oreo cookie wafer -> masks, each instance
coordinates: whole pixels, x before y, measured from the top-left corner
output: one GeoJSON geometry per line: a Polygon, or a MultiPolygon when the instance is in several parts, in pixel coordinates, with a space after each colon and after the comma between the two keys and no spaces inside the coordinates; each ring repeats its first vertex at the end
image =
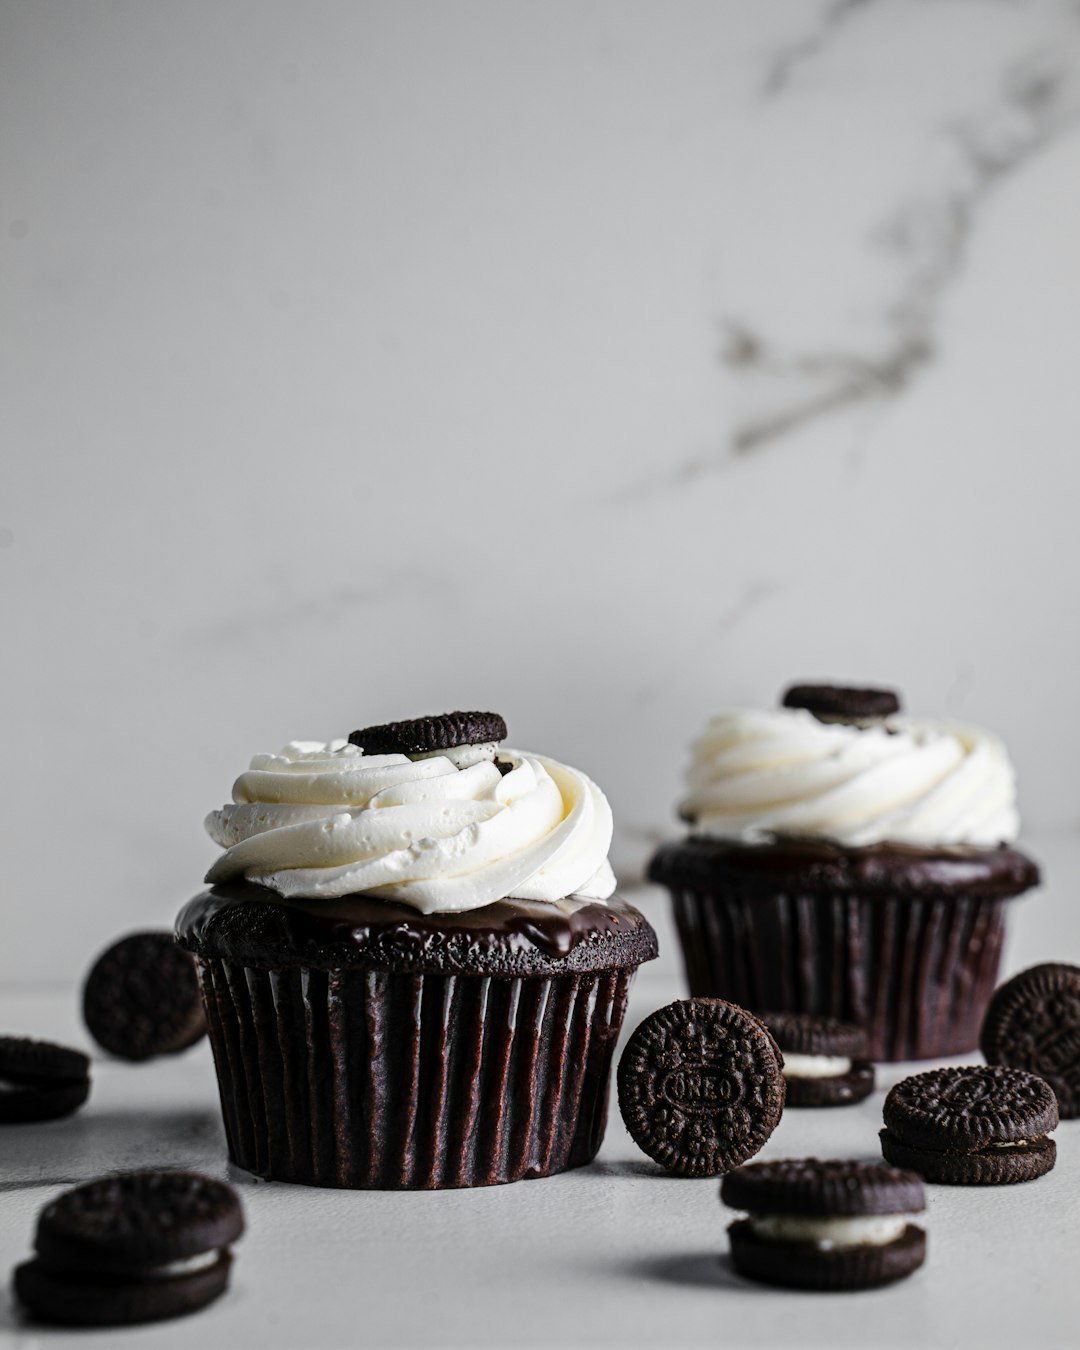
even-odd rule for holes
{"type": "Polygon", "coordinates": [[[781,1117],[785,1095],[782,1055],[764,1023],[738,1006],[720,999],[692,999],[673,1003],[648,1016],[634,1032],[621,1056],[617,1073],[619,1107],[628,1131],[647,1155],[671,1172],[690,1177],[711,1176],[731,1170],[759,1152],[781,1117]]]}
{"type": "Polygon", "coordinates": [[[923,1186],[917,1175],[880,1164],[808,1158],[752,1163],[725,1176],[720,1189],[723,1203],[748,1215],[729,1226],[732,1263],[741,1274],[766,1283],[818,1290],[857,1290],[889,1283],[913,1273],[924,1262],[926,1247],[925,1231],[910,1221],[925,1208],[923,1186]]]}
{"type": "Polygon", "coordinates": [[[90,1092],[89,1059],[83,1052],[49,1042],[25,1038],[0,1036],[0,1123],[17,1123],[48,1120],[70,1114],[85,1102],[90,1092]]]}
{"type": "Polygon", "coordinates": [[[449,713],[361,728],[350,733],[349,742],[360,747],[368,755],[399,753],[416,758],[467,747],[493,746],[506,739],[507,729],[504,719],[496,713],[477,711],[457,711],[449,713]]]}
{"type": "Polygon", "coordinates": [[[984,1019],[979,1045],[987,1061],[1024,1069],[1044,1079],[1054,1091],[1062,1118],[1080,1118],[1080,967],[1062,963],[1043,963],[1020,973],[995,990],[984,1019]]]}
{"type": "Polygon", "coordinates": [[[819,721],[855,723],[876,721],[897,714],[900,709],[900,700],[895,692],[887,689],[816,684],[801,684],[788,687],[782,698],[782,707],[804,709],[812,713],[819,721]]]}
{"type": "Polygon", "coordinates": [[[1044,1080],[1028,1072],[999,1065],[937,1068],[902,1080],[887,1095],[883,1111],[885,1128],[880,1135],[883,1156],[892,1164],[917,1171],[928,1181],[946,1184],[1009,1184],[1032,1180],[1053,1169],[1057,1147],[1048,1134],[1058,1125],[1059,1115],[1054,1092],[1044,1080]]]}
{"type": "Polygon", "coordinates": [[[84,1020],[95,1041],[111,1054],[134,1061],[182,1051],[198,1041],[207,1031],[194,961],[186,951],[179,947],[170,931],[135,932],[113,944],[97,958],[85,982],[82,999],[84,1020]]]}

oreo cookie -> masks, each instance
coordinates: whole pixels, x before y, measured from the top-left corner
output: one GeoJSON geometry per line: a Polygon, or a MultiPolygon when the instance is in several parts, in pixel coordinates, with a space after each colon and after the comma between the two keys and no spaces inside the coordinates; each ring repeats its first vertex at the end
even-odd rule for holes
{"type": "Polygon", "coordinates": [[[76,1325],[124,1325],[176,1317],[203,1307],[225,1291],[232,1259],[228,1247],[243,1233],[244,1221],[239,1199],[231,1187],[212,1178],[191,1172],[142,1171],[101,1178],[64,1192],[40,1212],[35,1238],[36,1257],[15,1268],[14,1284],[17,1297],[35,1318],[47,1322],[76,1325]]]}
{"type": "Polygon", "coordinates": [[[97,1043],[114,1056],[134,1061],[183,1051],[206,1034],[206,1024],[193,957],[177,945],[171,932],[147,931],[132,934],[111,945],[94,963],[84,984],[82,1004],[85,1023],[97,1043]]]}
{"type": "Polygon", "coordinates": [[[736,1221],[728,1228],[733,1266],[742,1274],[767,1283],[814,1290],[857,1290],[886,1284],[912,1274],[925,1260],[926,1234],[909,1220],[926,1207],[922,1183],[915,1173],[873,1163],[808,1158],[753,1163],[726,1175],[721,1186],[721,1200],[730,1207],[747,1212],[747,1218],[736,1221]]]}
{"type": "Polygon", "coordinates": [[[782,698],[782,707],[804,709],[823,722],[854,722],[875,721],[897,714],[900,710],[900,701],[896,692],[886,689],[840,686],[824,684],[801,684],[788,687],[782,698]]]}
{"type": "Polygon", "coordinates": [[[1056,1160],[1056,1144],[1047,1135],[1059,1122],[1058,1106],[1053,1091],[1045,1081],[1029,1072],[998,1065],[941,1068],[909,1077],[895,1086],[886,1097],[883,1112],[885,1128],[880,1135],[883,1156],[892,1164],[917,1171],[928,1181],[946,1184],[1009,1184],[1032,1180],[1051,1170],[1056,1160]]]}
{"type": "Polygon", "coordinates": [[[1054,1091],[1062,1118],[1080,1118],[1080,967],[1061,963],[1045,963],[1025,970],[998,988],[992,997],[984,1019],[979,1043],[987,1061],[1024,1069],[1044,1079],[1054,1091]]]}
{"type": "Polygon", "coordinates": [[[785,1100],[783,1058],[771,1034],[759,1019],[733,1003],[717,999],[692,999],[672,1003],[647,1017],[634,1032],[620,1058],[617,1074],[619,1108],[629,1133],[648,1156],[676,1175],[692,1177],[711,1176],[731,1170],[759,1152],[779,1121],[785,1100]]]}
{"type": "Polygon", "coordinates": [[[499,714],[480,711],[459,711],[362,728],[350,733],[349,742],[360,747],[367,755],[400,753],[410,756],[423,756],[467,746],[487,745],[503,741],[507,734],[506,722],[499,714]]]}
{"type": "Polygon", "coordinates": [[[787,1107],[822,1107],[857,1103],[872,1094],[875,1086],[874,1066],[867,1058],[869,1040],[866,1028],[831,1018],[807,1013],[784,1012],[778,1013],[765,1012],[760,1014],[783,1054],[787,1107]]]}
{"type": "Polygon", "coordinates": [[[72,1113],[85,1102],[90,1092],[89,1058],[80,1051],[48,1042],[26,1038],[0,1037],[0,1123],[20,1123],[53,1119],[72,1113]]]}

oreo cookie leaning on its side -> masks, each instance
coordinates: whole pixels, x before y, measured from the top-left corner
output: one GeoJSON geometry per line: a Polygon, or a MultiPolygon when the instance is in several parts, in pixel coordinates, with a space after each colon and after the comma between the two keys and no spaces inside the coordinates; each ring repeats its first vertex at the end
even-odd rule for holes
{"type": "Polygon", "coordinates": [[[865,1028],[831,1018],[807,1013],[764,1013],[758,1014],[774,1037],[783,1055],[787,1107],[820,1107],[855,1103],[868,1097],[875,1089],[874,1065],[867,1059],[868,1034],[865,1028]]]}
{"type": "Polygon", "coordinates": [[[771,1034],[760,1020],[736,1005],[717,999],[693,999],[674,1002],[647,1017],[634,1032],[621,1056],[617,1073],[619,1107],[628,1131],[645,1153],[672,1173],[700,1178],[730,1171],[758,1152],[772,1133],[782,1114],[785,1096],[783,1058],[771,1034]]]}
{"type": "Polygon", "coordinates": [[[851,1161],[822,1161],[811,1158],[754,1163],[726,1175],[721,1186],[722,1202],[749,1215],[729,1226],[732,1262],[740,1273],[767,1283],[817,1290],[855,1290],[889,1283],[913,1273],[925,1260],[926,1232],[909,1221],[925,1207],[923,1187],[918,1175],[879,1164],[851,1161]]]}
{"type": "Polygon", "coordinates": [[[48,1042],[19,1037],[0,1037],[0,1123],[18,1123],[49,1120],[69,1114],[85,1103],[90,1091],[89,1058],[79,1051],[48,1042]]]}
{"type": "Polygon", "coordinates": [[[15,1268],[14,1283],[18,1298],[38,1320],[70,1325],[123,1325],[176,1317],[202,1308],[225,1291],[232,1258],[227,1246],[242,1235],[244,1224],[240,1201],[231,1187],[212,1178],[192,1172],[142,1171],[101,1178],[64,1192],[40,1212],[35,1238],[36,1257],[15,1268]]]}
{"type": "Polygon", "coordinates": [[[926,1180],[946,1184],[1010,1184],[1034,1179],[1053,1169],[1057,1147],[1047,1134],[1058,1125],[1059,1113],[1053,1091],[1044,1080],[1023,1070],[991,1065],[941,1068],[909,1077],[895,1086],[886,1097],[883,1112],[885,1128],[880,1135],[883,1155],[892,1164],[918,1171],[926,1180]]]}
{"type": "Polygon", "coordinates": [[[83,988],[83,1016],[95,1041],[111,1054],[134,1062],[187,1049],[206,1034],[206,1025],[194,961],[168,931],[135,932],[113,944],[96,959],[83,988]]]}
{"type": "Polygon", "coordinates": [[[500,714],[478,711],[458,711],[450,713],[366,727],[351,732],[349,742],[359,747],[368,755],[399,753],[415,759],[453,752],[448,756],[461,766],[473,757],[461,752],[482,750],[481,757],[494,758],[495,746],[506,738],[507,726],[500,714]]]}
{"type": "Polygon", "coordinates": [[[899,696],[892,690],[875,688],[840,686],[825,684],[801,684],[789,687],[782,697],[782,707],[809,710],[819,721],[860,724],[877,721],[896,714],[901,710],[899,696]]]}
{"type": "Polygon", "coordinates": [[[998,988],[992,997],[982,1027],[980,1046],[987,1061],[1024,1069],[1044,1079],[1054,1091],[1062,1118],[1080,1118],[1080,967],[1061,963],[1045,963],[1025,970],[998,988]]]}

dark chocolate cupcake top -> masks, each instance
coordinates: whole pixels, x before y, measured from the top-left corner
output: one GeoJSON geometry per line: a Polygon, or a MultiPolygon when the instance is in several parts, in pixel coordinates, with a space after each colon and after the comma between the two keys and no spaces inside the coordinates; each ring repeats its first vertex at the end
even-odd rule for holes
{"type": "Polygon", "coordinates": [[[302,968],[416,974],[532,976],[614,969],[637,965],[657,956],[655,931],[638,911],[614,896],[603,902],[550,903],[507,898],[469,911],[423,915],[407,904],[356,894],[315,902],[285,898],[263,887],[240,880],[216,886],[190,901],[178,918],[176,936],[180,944],[200,957],[240,963],[256,969],[302,968]]]}
{"type": "Polygon", "coordinates": [[[797,704],[770,711],[742,710],[721,713],[712,718],[694,744],[687,795],[679,810],[696,835],[755,846],[787,839],[827,841],[845,848],[862,848],[887,843],[926,849],[957,847],[993,848],[1016,839],[1019,830],[1013,770],[1003,745],[994,735],[974,726],[903,718],[888,711],[898,701],[891,691],[804,685],[787,694],[797,704]]]}

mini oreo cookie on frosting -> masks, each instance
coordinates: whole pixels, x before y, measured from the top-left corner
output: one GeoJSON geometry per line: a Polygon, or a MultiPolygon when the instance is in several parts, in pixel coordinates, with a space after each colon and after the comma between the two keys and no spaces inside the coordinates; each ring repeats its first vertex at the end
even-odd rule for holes
{"type": "Polygon", "coordinates": [[[714,1176],[737,1167],[760,1150],[780,1120],[785,1097],[782,1056],[770,1032],[760,1020],[736,1005],[717,998],[677,1001],[648,1016],[634,1032],[621,1056],[617,1073],[619,1108],[629,1133],[645,1153],[669,1171],[688,1177],[714,1176]]]}
{"type": "Polygon", "coordinates": [[[1030,1071],[1045,1080],[1056,1094],[1061,1118],[1080,1118],[1080,967],[1063,963],[1043,963],[1019,973],[996,990],[987,1009],[982,1028],[980,1046],[987,1061],[1030,1071]]]}
{"type": "Polygon", "coordinates": [[[38,1321],[85,1326],[125,1325],[159,1320],[194,1312],[225,1292],[232,1259],[228,1246],[243,1234],[244,1222],[239,1199],[231,1187],[213,1178],[192,1172],[141,1171],[100,1178],[64,1192],[40,1211],[35,1237],[35,1257],[15,1268],[14,1287],[19,1300],[38,1321]]]}
{"type": "Polygon", "coordinates": [[[874,1066],[867,1058],[868,1036],[865,1028],[828,1017],[805,1013],[759,1013],[783,1053],[786,1087],[786,1107],[819,1107],[852,1104],[863,1100],[873,1092],[875,1084],[874,1066]]]}
{"type": "Polygon", "coordinates": [[[495,747],[507,737],[507,728],[504,718],[496,713],[480,711],[457,711],[449,713],[360,728],[349,735],[349,743],[358,746],[368,755],[399,753],[415,760],[437,755],[445,755],[460,768],[482,758],[495,759],[495,747]]]}
{"type": "Polygon", "coordinates": [[[732,1263],[741,1274],[766,1283],[816,1290],[857,1290],[886,1284],[912,1274],[925,1260],[926,1234],[910,1220],[925,1208],[923,1187],[917,1174],[879,1164],[809,1158],[753,1163],[727,1174],[721,1185],[721,1202],[748,1215],[729,1226],[732,1263]]]}
{"type": "Polygon", "coordinates": [[[788,687],[782,698],[782,706],[786,708],[803,709],[810,712],[820,721],[860,724],[876,722],[899,713],[901,704],[898,695],[892,690],[877,688],[842,686],[826,684],[801,684],[788,687]]]}
{"type": "Polygon", "coordinates": [[[917,1171],[928,1181],[946,1184],[979,1185],[1010,1184],[1033,1180],[1054,1168],[1057,1147],[1048,1134],[1058,1125],[1059,1111],[1053,1091],[1045,1081],[1029,1072],[998,1065],[941,1068],[909,1077],[893,1087],[886,1098],[883,1110],[885,1128],[880,1133],[883,1156],[892,1164],[917,1171]]]}
{"type": "Polygon", "coordinates": [[[0,1123],[20,1123],[50,1120],[72,1113],[86,1101],[90,1091],[89,1058],[82,1052],[49,1042],[25,1038],[0,1036],[0,1123]]]}

